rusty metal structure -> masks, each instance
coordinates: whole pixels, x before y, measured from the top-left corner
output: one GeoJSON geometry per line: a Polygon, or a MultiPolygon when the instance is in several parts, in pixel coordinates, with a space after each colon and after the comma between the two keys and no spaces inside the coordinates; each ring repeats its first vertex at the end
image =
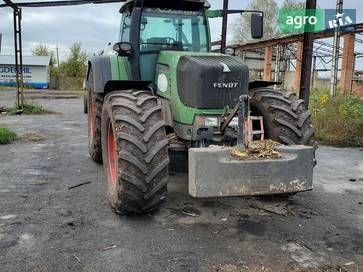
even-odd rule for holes
{"type": "MultiPolygon", "coordinates": [[[[302,34],[295,34],[272,39],[242,44],[235,44],[228,46],[234,48],[241,53],[250,51],[261,52],[264,56],[263,80],[271,80],[272,76],[271,68],[272,70],[273,58],[277,55],[274,51],[274,48],[282,48],[286,51],[289,51],[292,57],[287,60],[296,70],[295,76],[294,89],[300,89],[300,96],[308,100],[309,91],[311,84],[310,80],[312,72],[317,71],[316,67],[318,59],[325,69],[318,69],[318,71],[331,71],[331,68],[325,66],[332,61],[334,48],[332,44],[319,40],[334,37],[335,33],[332,31],[327,32],[320,32],[310,33],[314,44],[309,49],[305,49],[305,57],[308,54],[311,64],[307,68],[303,56],[304,51],[303,44],[306,35],[302,34]],[[295,60],[295,65],[290,61],[295,60]],[[301,78],[303,74],[305,78],[301,78]],[[308,77],[309,82],[306,82],[308,77]],[[304,89],[300,87],[303,85],[304,89]]],[[[351,92],[352,88],[352,81],[354,66],[354,62],[355,58],[361,58],[363,54],[354,50],[355,43],[363,43],[363,39],[356,38],[357,35],[363,35],[363,23],[358,23],[352,26],[353,32],[344,32],[341,36],[344,40],[344,48],[338,48],[339,53],[337,57],[342,59],[342,67],[336,69],[341,71],[340,84],[341,89],[344,94],[351,92]]],[[[214,46],[220,45],[219,40],[213,43],[214,46]]]]}
{"type": "MultiPolygon", "coordinates": [[[[322,32],[297,34],[274,39],[255,42],[244,44],[231,45],[241,52],[249,50],[259,49],[264,48],[265,60],[263,78],[265,80],[271,80],[271,70],[273,54],[273,47],[277,47],[276,52],[281,57],[279,53],[281,46],[297,43],[297,47],[295,50],[296,67],[295,88],[300,89],[299,96],[306,101],[309,101],[309,96],[311,84],[311,76],[313,74],[317,58],[332,57],[333,69],[334,75],[339,70],[337,66],[337,58],[342,57],[342,66],[343,66],[340,85],[344,93],[351,92],[354,62],[354,58],[361,55],[354,51],[354,42],[360,40],[355,38],[356,33],[363,33],[363,23],[354,25],[355,33],[344,33],[344,47],[347,50],[340,50],[339,46],[333,47],[333,50],[326,51],[326,54],[320,54],[314,53],[314,44],[322,45],[315,40],[333,37],[337,36],[337,31],[333,32],[322,32]]],[[[23,87],[22,64],[21,15],[22,17],[21,7],[27,7],[31,8],[38,7],[49,7],[68,6],[90,4],[101,4],[121,2],[117,0],[74,0],[23,2],[15,3],[11,0],[3,0],[6,4],[0,4],[0,8],[9,7],[13,8],[14,24],[15,64],[16,68],[17,103],[19,110],[24,102],[23,87]]],[[[221,41],[212,43],[215,45],[221,45],[221,50],[226,46],[226,42],[228,19],[228,15],[224,14],[222,21],[222,30],[221,41]]],[[[306,0],[306,9],[316,9],[316,0],[306,0]]],[[[223,9],[228,9],[229,4],[229,0],[223,0],[223,9]]],[[[275,69],[281,68],[277,63],[275,69]]],[[[336,77],[334,81],[336,87],[336,77]]],[[[323,47],[320,51],[324,51],[323,47]]]]}
{"type": "MultiPolygon", "coordinates": [[[[281,49],[290,51],[292,58],[295,62],[294,68],[296,69],[294,84],[294,89],[300,89],[299,96],[307,102],[309,99],[310,89],[312,85],[311,79],[316,69],[318,60],[325,68],[320,71],[331,71],[331,80],[334,86],[334,90],[338,86],[337,81],[337,72],[341,71],[340,83],[339,84],[341,89],[344,94],[350,93],[352,90],[354,66],[355,66],[355,59],[362,57],[362,53],[354,51],[355,43],[363,43],[363,40],[356,37],[356,35],[362,35],[363,31],[363,23],[358,23],[349,27],[351,32],[340,33],[338,28],[333,31],[329,31],[310,33],[296,34],[273,39],[247,43],[248,44],[235,44],[229,46],[239,50],[241,55],[248,51],[261,52],[264,56],[263,80],[271,80],[272,76],[272,67],[273,59],[279,59],[279,61],[275,61],[275,76],[274,80],[276,81],[276,70],[280,73],[279,64],[281,57],[281,49]],[[344,39],[344,47],[340,49],[339,42],[328,43],[318,40],[334,37],[336,42],[340,37],[344,39]],[[338,64],[339,57],[342,59],[341,69],[339,69],[338,64]],[[332,66],[328,68],[324,66],[332,62],[332,66]]],[[[306,0],[306,9],[316,9],[316,0],[306,0]]],[[[343,0],[337,0],[337,12],[341,11],[343,0]]],[[[219,40],[212,45],[222,45],[219,40]]],[[[291,65],[291,59],[288,59],[291,65]]],[[[336,94],[335,90],[332,95],[336,94]]]]}

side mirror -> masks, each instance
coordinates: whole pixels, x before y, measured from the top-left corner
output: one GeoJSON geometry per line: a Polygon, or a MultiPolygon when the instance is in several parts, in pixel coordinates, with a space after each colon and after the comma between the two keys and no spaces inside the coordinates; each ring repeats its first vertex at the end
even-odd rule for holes
{"type": "Polygon", "coordinates": [[[132,52],[132,47],[130,43],[126,42],[119,42],[113,45],[113,50],[117,52],[120,56],[131,56],[132,52]]]}
{"type": "Polygon", "coordinates": [[[257,39],[259,39],[263,37],[263,15],[259,13],[252,13],[251,18],[251,34],[252,38],[257,39]]]}

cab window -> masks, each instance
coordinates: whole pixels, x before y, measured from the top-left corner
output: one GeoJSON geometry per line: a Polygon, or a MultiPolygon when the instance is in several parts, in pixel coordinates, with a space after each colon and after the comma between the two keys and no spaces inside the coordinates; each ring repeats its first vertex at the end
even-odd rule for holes
{"type": "Polygon", "coordinates": [[[207,27],[205,18],[201,12],[167,10],[155,9],[145,9],[141,18],[140,35],[140,52],[153,52],[163,50],[194,51],[193,52],[208,52],[207,33],[207,27]]]}
{"type": "Polygon", "coordinates": [[[123,42],[130,42],[130,35],[131,19],[131,15],[128,11],[127,13],[124,13],[121,22],[121,26],[120,41],[123,42]]]}

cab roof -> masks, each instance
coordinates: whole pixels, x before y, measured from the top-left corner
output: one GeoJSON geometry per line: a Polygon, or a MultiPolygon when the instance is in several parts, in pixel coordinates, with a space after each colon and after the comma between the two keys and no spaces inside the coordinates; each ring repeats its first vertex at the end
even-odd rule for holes
{"type": "Polygon", "coordinates": [[[124,0],[125,4],[121,7],[120,12],[123,12],[126,8],[127,7],[143,7],[164,8],[170,9],[185,10],[200,10],[204,8],[210,8],[210,5],[207,0],[124,0]]]}

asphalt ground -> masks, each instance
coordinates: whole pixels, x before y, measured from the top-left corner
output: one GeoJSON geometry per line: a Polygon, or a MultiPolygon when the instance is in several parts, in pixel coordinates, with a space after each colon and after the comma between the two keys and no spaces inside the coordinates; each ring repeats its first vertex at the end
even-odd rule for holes
{"type": "MultiPolygon", "coordinates": [[[[363,150],[355,148],[340,148],[321,146],[317,152],[318,164],[314,173],[314,191],[298,194],[287,199],[242,197],[226,198],[194,199],[187,194],[187,173],[180,160],[175,163],[171,172],[168,197],[159,211],[152,214],[135,216],[121,216],[112,212],[105,197],[106,183],[103,168],[90,159],[87,149],[87,118],[82,112],[82,99],[74,95],[50,93],[42,91],[40,95],[34,94],[28,95],[53,113],[34,115],[0,116],[0,124],[14,130],[20,138],[14,143],[0,146],[0,271],[226,271],[363,271],[363,150]],[[25,136],[30,132],[42,138],[34,141],[25,136]],[[72,189],[68,188],[85,182],[91,183],[72,189]]],[[[0,105],[12,105],[15,100],[14,92],[0,90],[0,105]]]]}

